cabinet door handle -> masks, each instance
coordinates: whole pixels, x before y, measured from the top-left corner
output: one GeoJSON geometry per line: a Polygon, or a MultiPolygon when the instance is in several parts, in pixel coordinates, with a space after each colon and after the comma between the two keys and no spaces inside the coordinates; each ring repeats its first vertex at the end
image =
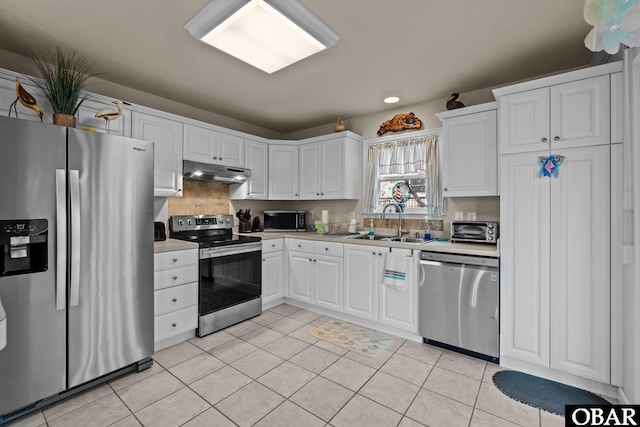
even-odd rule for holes
{"type": "Polygon", "coordinates": [[[309,259],[310,263],[312,260],[313,259],[309,259]]]}
{"type": "Polygon", "coordinates": [[[172,323],[172,326],[175,328],[177,325],[177,323],[172,323]]]}
{"type": "Polygon", "coordinates": [[[554,141],[559,141],[560,139],[560,137],[559,136],[555,136],[554,139],[554,141]]]}
{"type": "Polygon", "coordinates": [[[382,253],[378,253],[379,256],[382,256],[382,253]]]}
{"type": "Polygon", "coordinates": [[[267,259],[262,259],[263,262],[267,261],[265,260],[267,259]]]}
{"type": "Polygon", "coordinates": [[[325,251],[328,251],[330,249],[327,247],[326,246],[325,251]]]}
{"type": "Polygon", "coordinates": [[[319,193],[322,195],[324,195],[324,193],[319,193]]]}
{"type": "Polygon", "coordinates": [[[212,158],[215,160],[217,160],[217,157],[215,156],[212,158]]]}
{"type": "Polygon", "coordinates": [[[173,280],[177,280],[178,276],[173,276],[173,280]]]}
{"type": "Polygon", "coordinates": [[[301,245],[300,244],[296,245],[299,247],[297,248],[301,248],[301,245]]]}
{"type": "Polygon", "coordinates": [[[375,257],[376,253],[377,252],[372,252],[372,256],[373,254],[375,257]]]}
{"type": "Polygon", "coordinates": [[[298,195],[296,192],[295,194],[296,198],[298,195]]]}
{"type": "Polygon", "coordinates": [[[316,258],[315,260],[314,258],[313,262],[317,262],[316,258]]]}
{"type": "Polygon", "coordinates": [[[443,191],[448,191],[448,188],[443,188],[443,191]]]}
{"type": "Polygon", "coordinates": [[[272,247],[274,248],[277,246],[274,244],[272,244],[272,247]]]}
{"type": "Polygon", "coordinates": [[[177,302],[177,298],[173,298],[172,300],[174,303],[177,302]]]}
{"type": "Polygon", "coordinates": [[[541,141],[542,142],[544,143],[547,142],[547,138],[542,138],[541,141]]]}
{"type": "Polygon", "coordinates": [[[174,263],[178,261],[177,257],[176,259],[175,257],[173,260],[174,263]]]}
{"type": "Polygon", "coordinates": [[[317,196],[321,194],[317,193],[316,193],[317,196]]]}

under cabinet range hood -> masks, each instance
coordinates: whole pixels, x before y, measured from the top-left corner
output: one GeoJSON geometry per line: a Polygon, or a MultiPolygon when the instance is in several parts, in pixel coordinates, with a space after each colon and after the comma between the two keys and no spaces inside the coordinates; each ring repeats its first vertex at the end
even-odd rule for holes
{"type": "Polygon", "coordinates": [[[237,183],[241,183],[247,180],[251,175],[251,170],[242,168],[227,166],[209,164],[185,160],[183,163],[183,175],[185,179],[197,180],[201,181],[210,182],[237,183]]]}

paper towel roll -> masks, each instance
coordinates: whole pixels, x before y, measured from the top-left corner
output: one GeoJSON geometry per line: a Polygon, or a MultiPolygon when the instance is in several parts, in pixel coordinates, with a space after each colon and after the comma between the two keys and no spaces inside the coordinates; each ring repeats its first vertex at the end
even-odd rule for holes
{"type": "Polygon", "coordinates": [[[321,218],[322,223],[326,225],[327,224],[329,223],[329,217],[328,219],[329,213],[329,211],[327,210],[322,210],[322,220],[321,218]]]}

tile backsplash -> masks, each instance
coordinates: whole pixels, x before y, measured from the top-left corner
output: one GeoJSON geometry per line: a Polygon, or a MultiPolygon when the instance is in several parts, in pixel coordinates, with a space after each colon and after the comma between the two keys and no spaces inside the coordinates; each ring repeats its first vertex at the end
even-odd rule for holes
{"type": "Polygon", "coordinates": [[[181,215],[206,215],[229,214],[229,185],[223,183],[192,181],[194,180],[183,180],[183,192],[182,197],[173,197],[168,199],[168,216],[181,215]]]}

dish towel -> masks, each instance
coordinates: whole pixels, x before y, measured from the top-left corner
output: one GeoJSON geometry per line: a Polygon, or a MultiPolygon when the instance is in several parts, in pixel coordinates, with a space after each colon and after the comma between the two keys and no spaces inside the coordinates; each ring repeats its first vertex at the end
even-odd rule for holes
{"type": "Polygon", "coordinates": [[[397,254],[391,252],[385,254],[385,257],[383,273],[383,284],[394,287],[403,287],[405,283],[407,270],[406,267],[406,256],[397,254]]]}

